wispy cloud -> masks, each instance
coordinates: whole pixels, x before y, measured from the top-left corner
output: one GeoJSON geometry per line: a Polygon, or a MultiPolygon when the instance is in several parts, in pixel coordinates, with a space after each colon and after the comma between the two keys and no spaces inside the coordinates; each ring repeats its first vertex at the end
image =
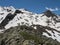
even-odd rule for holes
{"type": "Polygon", "coordinates": [[[45,7],[46,9],[52,11],[56,11],[60,10],[60,9],[56,7],[57,8],[52,9],[54,8],[51,8],[45,7]]]}

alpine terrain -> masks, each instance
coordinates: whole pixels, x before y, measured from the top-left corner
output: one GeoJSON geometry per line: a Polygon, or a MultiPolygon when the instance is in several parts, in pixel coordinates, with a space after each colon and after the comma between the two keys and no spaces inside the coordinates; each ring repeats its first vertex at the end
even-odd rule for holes
{"type": "Polygon", "coordinates": [[[0,7],[0,45],[60,45],[60,16],[56,14],[49,10],[44,11],[42,14],[33,13],[23,8],[21,9],[17,9],[11,6],[9,7],[0,7]]]}

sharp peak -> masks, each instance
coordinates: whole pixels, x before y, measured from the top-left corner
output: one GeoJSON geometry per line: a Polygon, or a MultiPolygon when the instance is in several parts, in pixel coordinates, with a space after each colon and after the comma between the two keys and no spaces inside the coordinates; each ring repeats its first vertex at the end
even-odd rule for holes
{"type": "Polygon", "coordinates": [[[44,12],[44,16],[45,15],[48,17],[57,17],[57,15],[53,12],[49,10],[47,10],[44,12]]]}
{"type": "Polygon", "coordinates": [[[54,13],[52,11],[48,10],[47,10],[43,13],[54,13]]]}

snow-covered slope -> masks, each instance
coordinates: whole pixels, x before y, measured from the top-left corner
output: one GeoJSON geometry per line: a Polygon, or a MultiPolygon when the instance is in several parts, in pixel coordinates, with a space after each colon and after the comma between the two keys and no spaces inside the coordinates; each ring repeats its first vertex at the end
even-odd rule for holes
{"type": "MultiPolygon", "coordinates": [[[[32,26],[34,29],[37,29],[37,26],[36,25],[41,25],[40,27],[40,29],[42,25],[42,27],[43,30],[44,30],[42,35],[44,35],[51,38],[55,39],[60,42],[60,16],[55,15],[55,14],[48,10],[45,12],[41,14],[38,14],[30,12],[24,9],[15,9],[15,8],[11,6],[12,7],[0,7],[0,29],[2,32],[2,29],[9,29],[10,27],[14,27],[20,25],[32,26]],[[33,26],[31,25],[35,25],[36,26],[33,26]],[[48,33],[47,34],[47,32],[48,32],[48,33]],[[49,36],[49,34],[50,34],[50,35],[49,36]]],[[[41,31],[42,31],[42,30],[41,30],[41,31]]]]}

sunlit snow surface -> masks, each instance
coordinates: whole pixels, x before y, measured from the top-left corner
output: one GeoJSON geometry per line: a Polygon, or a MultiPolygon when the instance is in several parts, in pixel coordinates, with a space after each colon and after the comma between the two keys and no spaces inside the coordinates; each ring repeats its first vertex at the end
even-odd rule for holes
{"type": "MultiPolygon", "coordinates": [[[[27,11],[23,9],[18,9],[23,12],[25,13],[21,14],[23,13],[18,14],[10,21],[9,22],[5,27],[7,29],[11,27],[13,27],[18,26],[18,22],[20,25],[25,25],[30,26],[34,24],[37,25],[47,26],[55,29],[59,31],[60,31],[60,22],[55,23],[53,19],[51,18],[53,17],[48,17],[42,13],[43,14],[38,14],[27,11]],[[48,25],[47,21],[49,20],[50,21],[49,25],[48,25]],[[43,17],[43,15],[44,15],[44,16],[43,17]]],[[[15,8],[11,6],[12,7],[0,7],[0,18],[0,23],[4,20],[7,15],[7,14],[12,13],[13,14],[14,13],[16,9],[15,8]],[[7,12],[7,9],[12,10],[9,12],[7,12]],[[3,15],[1,15],[2,14],[3,12],[3,15]]],[[[55,39],[60,42],[60,33],[59,33],[55,31],[54,32],[53,34],[52,31],[47,30],[45,30],[53,36],[49,36],[46,32],[43,32],[43,36],[44,35],[48,37],[52,37],[51,38],[55,39]]],[[[4,31],[2,30],[0,30],[0,33],[4,31]]],[[[36,29],[36,27],[33,28],[36,29]]],[[[58,20],[60,17],[57,19],[58,20]]]]}

